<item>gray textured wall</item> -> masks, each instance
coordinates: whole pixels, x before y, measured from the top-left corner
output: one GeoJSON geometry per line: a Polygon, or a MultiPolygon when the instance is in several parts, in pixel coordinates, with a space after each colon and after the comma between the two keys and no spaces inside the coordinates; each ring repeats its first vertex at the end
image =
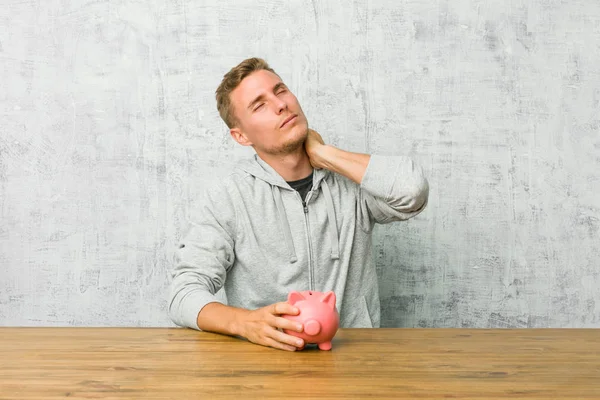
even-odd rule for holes
{"type": "Polygon", "coordinates": [[[329,142],[352,151],[409,154],[425,167],[431,186],[429,209],[410,222],[378,228],[375,240],[385,326],[470,327],[600,327],[600,115],[600,3],[596,0],[475,1],[253,1],[129,1],[3,1],[0,9],[0,325],[104,325],[170,326],[165,307],[169,262],[202,185],[219,177],[234,161],[251,153],[233,142],[216,112],[213,93],[223,74],[244,57],[264,56],[291,85],[312,124],[329,142]]]}

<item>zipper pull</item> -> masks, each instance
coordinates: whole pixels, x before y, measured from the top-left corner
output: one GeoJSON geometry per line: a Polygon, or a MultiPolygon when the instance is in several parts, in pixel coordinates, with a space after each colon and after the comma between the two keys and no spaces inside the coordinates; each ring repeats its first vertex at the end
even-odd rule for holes
{"type": "Polygon", "coordinates": [[[305,214],[308,213],[308,208],[306,203],[303,203],[304,211],[305,214]]]}

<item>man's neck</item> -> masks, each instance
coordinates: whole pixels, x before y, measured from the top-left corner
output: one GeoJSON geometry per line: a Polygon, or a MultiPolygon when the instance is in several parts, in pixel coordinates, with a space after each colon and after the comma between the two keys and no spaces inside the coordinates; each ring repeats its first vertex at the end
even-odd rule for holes
{"type": "Polygon", "coordinates": [[[310,175],[313,169],[308,156],[303,146],[301,146],[296,152],[282,155],[258,154],[259,157],[268,164],[280,175],[288,182],[303,179],[310,175]]]}

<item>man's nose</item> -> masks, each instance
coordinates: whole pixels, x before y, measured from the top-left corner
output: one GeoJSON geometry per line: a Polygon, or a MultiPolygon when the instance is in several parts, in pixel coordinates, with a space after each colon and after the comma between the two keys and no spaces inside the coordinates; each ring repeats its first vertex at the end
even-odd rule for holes
{"type": "Polygon", "coordinates": [[[288,108],[286,102],[278,99],[278,102],[275,104],[276,106],[277,113],[280,114],[288,108]]]}

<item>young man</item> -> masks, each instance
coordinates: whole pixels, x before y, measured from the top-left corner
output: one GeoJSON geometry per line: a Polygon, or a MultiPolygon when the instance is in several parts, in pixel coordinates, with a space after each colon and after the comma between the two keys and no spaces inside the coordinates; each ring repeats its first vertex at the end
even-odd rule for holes
{"type": "Polygon", "coordinates": [[[207,190],[205,205],[182,240],[177,253],[171,288],[169,311],[172,321],[181,326],[246,338],[253,343],[293,351],[304,346],[302,340],[284,333],[283,329],[302,331],[302,326],[285,319],[282,315],[296,315],[299,311],[285,301],[291,290],[335,291],[341,327],[380,327],[380,308],[377,277],[372,254],[371,233],[375,223],[386,223],[409,219],[422,211],[428,202],[428,182],[413,161],[403,156],[382,156],[352,153],[325,144],[319,134],[311,129],[296,97],[264,60],[251,57],[229,71],[216,91],[217,107],[233,138],[241,145],[253,147],[257,155],[241,163],[225,180],[207,190]],[[214,294],[224,286],[228,305],[223,304],[214,294]]]}

